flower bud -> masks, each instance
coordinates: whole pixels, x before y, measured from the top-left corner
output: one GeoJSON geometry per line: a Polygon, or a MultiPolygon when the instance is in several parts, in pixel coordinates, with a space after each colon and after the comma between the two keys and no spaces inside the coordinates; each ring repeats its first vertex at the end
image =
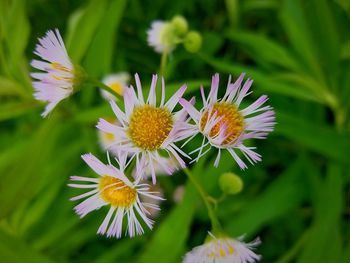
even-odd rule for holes
{"type": "Polygon", "coordinates": [[[181,36],[185,35],[188,31],[188,25],[187,21],[183,16],[177,15],[172,18],[171,23],[173,25],[175,33],[180,36],[181,36]]]}
{"type": "Polygon", "coordinates": [[[202,42],[202,38],[200,34],[198,32],[194,31],[190,31],[185,37],[184,41],[184,45],[185,49],[189,52],[194,53],[198,52],[201,47],[202,42]]]}
{"type": "Polygon", "coordinates": [[[228,173],[224,173],[220,176],[219,181],[219,185],[223,193],[231,195],[237,194],[241,192],[243,188],[243,182],[240,177],[233,173],[229,172],[228,173]]]}

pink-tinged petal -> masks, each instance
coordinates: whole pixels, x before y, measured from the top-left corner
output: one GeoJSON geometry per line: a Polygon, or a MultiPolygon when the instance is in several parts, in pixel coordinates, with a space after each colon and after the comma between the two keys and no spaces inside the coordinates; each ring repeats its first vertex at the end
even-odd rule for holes
{"type": "Polygon", "coordinates": [[[128,119],[133,111],[135,105],[135,101],[137,100],[135,92],[133,88],[125,88],[123,96],[124,97],[125,113],[128,119]]]}
{"type": "Polygon", "coordinates": [[[144,104],[144,99],[143,95],[141,82],[138,74],[136,72],[135,77],[135,81],[137,89],[138,94],[138,98],[141,103],[144,104]]]}
{"type": "Polygon", "coordinates": [[[96,183],[100,180],[97,178],[86,177],[76,176],[70,176],[70,180],[75,181],[81,181],[92,182],[96,183]]]}
{"type": "Polygon", "coordinates": [[[112,109],[118,120],[118,121],[124,125],[127,121],[126,116],[120,109],[114,101],[110,101],[110,106],[111,104],[112,109]]]}
{"type": "Polygon", "coordinates": [[[114,212],[116,208],[115,208],[111,206],[104,220],[103,219],[103,223],[100,226],[97,232],[97,234],[103,234],[101,235],[105,234],[109,224],[111,218],[114,213],[114,212]]]}
{"type": "Polygon", "coordinates": [[[165,81],[163,76],[162,78],[162,85],[161,89],[162,87],[161,94],[161,100],[160,107],[163,107],[164,106],[165,98],[165,81]]]}
{"type": "MultiPolygon", "coordinates": [[[[256,112],[268,99],[269,98],[265,95],[263,95],[260,97],[253,103],[249,106],[242,110],[241,111],[242,115],[244,116],[252,114],[256,112]]],[[[269,106],[268,108],[260,109],[261,110],[266,110],[270,108],[269,106]]]]}
{"type": "Polygon", "coordinates": [[[227,89],[225,94],[223,98],[223,101],[231,102],[236,95],[238,90],[240,89],[241,85],[245,75],[245,73],[242,73],[239,77],[235,82],[236,83],[228,83],[227,89]]]}
{"type": "Polygon", "coordinates": [[[238,108],[239,106],[242,101],[244,97],[245,97],[252,93],[250,92],[248,93],[249,90],[253,82],[253,80],[248,79],[244,84],[242,88],[239,92],[236,100],[235,103],[237,106],[238,108]]]}
{"type": "Polygon", "coordinates": [[[209,102],[210,104],[215,103],[217,100],[217,96],[219,85],[219,75],[217,72],[212,78],[211,89],[209,95],[208,94],[209,102]]]}
{"type": "Polygon", "coordinates": [[[172,112],[176,105],[182,97],[187,88],[186,84],[185,86],[184,84],[168,101],[165,105],[169,110],[171,112],[172,112]]]}
{"type": "Polygon", "coordinates": [[[151,105],[151,106],[155,106],[156,104],[156,88],[158,76],[157,75],[153,75],[152,78],[152,80],[150,88],[149,95],[147,101],[147,103],[151,105]]]}
{"type": "Polygon", "coordinates": [[[214,167],[218,167],[220,161],[221,155],[221,149],[218,149],[218,153],[214,163],[214,167]]]}
{"type": "Polygon", "coordinates": [[[204,88],[201,84],[200,90],[203,103],[204,107],[207,107],[208,103],[207,98],[205,96],[204,88]]]}
{"type": "Polygon", "coordinates": [[[116,136],[118,138],[123,138],[125,135],[125,130],[121,127],[114,124],[112,124],[105,120],[101,118],[100,118],[96,126],[96,128],[97,128],[103,132],[112,134],[116,136]]]}
{"type": "Polygon", "coordinates": [[[106,203],[101,199],[100,198],[98,194],[94,194],[96,195],[90,197],[82,202],[78,205],[74,207],[75,212],[81,217],[81,218],[85,216],[89,213],[102,207],[106,205],[106,203]]]}
{"type": "Polygon", "coordinates": [[[90,154],[85,154],[81,156],[82,158],[90,168],[98,174],[101,175],[113,175],[114,173],[114,171],[109,167],[96,158],[95,156],[89,153],[90,154]]]}
{"type": "Polygon", "coordinates": [[[195,122],[198,123],[200,118],[200,112],[196,109],[194,107],[191,103],[186,100],[182,98],[179,101],[179,102],[182,106],[188,113],[195,122]]]}
{"type": "Polygon", "coordinates": [[[241,159],[235,152],[233,149],[229,148],[227,149],[231,155],[237,163],[242,170],[246,169],[247,167],[246,165],[241,159]]]}
{"type": "Polygon", "coordinates": [[[70,197],[70,201],[74,201],[84,198],[88,197],[95,194],[100,190],[97,189],[92,190],[90,191],[77,196],[75,196],[71,198],[70,197]]]}
{"type": "Polygon", "coordinates": [[[55,102],[50,102],[45,108],[44,112],[40,115],[44,118],[47,117],[47,116],[59,102],[60,101],[53,101],[55,102]]]}

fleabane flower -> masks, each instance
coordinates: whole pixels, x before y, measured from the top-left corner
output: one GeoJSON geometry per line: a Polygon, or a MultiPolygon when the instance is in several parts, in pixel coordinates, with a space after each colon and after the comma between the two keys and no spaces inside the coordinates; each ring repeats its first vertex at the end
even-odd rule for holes
{"type": "Polygon", "coordinates": [[[228,238],[216,238],[212,236],[211,240],[204,244],[194,248],[186,254],[184,258],[183,263],[251,263],[256,262],[260,260],[261,256],[256,254],[253,249],[260,244],[260,240],[258,239],[250,243],[244,243],[241,238],[236,239],[228,238]]]}
{"type": "Polygon", "coordinates": [[[180,156],[180,154],[189,158],[184,152],[175,145],[176,142],[185,138],[187,132],[186,119],[187,113],[183,110],[173,113],[174,109],[186,89],[185,85],[180,88],[166,103],[165,100],[165,86],[164,79],[162,79],[162,92],[160,104],[157,106],[156,97],[156,91],[157,75],[153,75],[152,81],[147,101],[144,100],[141,83],[137,74],[135,74],[137,94],[132,86],[124,90],[124,104],[125,112],[122,111],[114,101],[110,101],[113,110],[120,124],[120,125],[111,123],[104,119],[100,119],[96,128],[115,135],[115,140],[109,147],[118,146],[119,150],[136,159],[137,166],[141,163],[146,163],[151,172],[153,184],[156,182],[156,177],[155,166],[158,165],[169,175],[175,171],[176,167],[173,165],[169,165],[167,158],[163,157],[174,157],[181,167],[185,167],[185,163],[180,156]]]}
{"type": "Polygon", "coordinates": [[[176,36],[175,34],[173,25],[169,22],[161,21],[162,20],[157,20],[153,22],[152,21],[151,27],[147,32],[147,39],[149,46],[153,47],[154,48],[156,52],[161,53],[165,52],[169,53],[170,52],[174,49],[176,45],[175,40],[176,36]]]}
{"type": "MultiPolygon", "coordinates": [[[[110,206],[109,210],[103,222],[96,233],[110,237],[120,238],[122,234],[123,222],[125,219],[127,227],[126,231],[130,237],[143,234],[144,230],[138,219],[142,219],[148,228],[152,229],[153,224],[153,220],[148,218],[149,213],[148,208],[159,210],[158,204],[144,203],[141,197],[145,197],[156,200],[161,200],[163,199],[154,192],[151,192],[148,185],[140,182],[139,180],[131,181],[127,178],[124,172],[126,161],[126,157],[120,154],[116,160],[119,162],[119,169],[110,164],[104,164],[91,154],[86,154],[81,157],[99,176],[98,178],[83,177],[77,176],[72,176],[71,180],[79,183],[69,184],[70,187],[76,188],[89,189],[89,191],[70,199],[73,201],[87,198],[74,208],[75,212],[81,217],[85,216],[89,213],[104,206],[110,206]]],[[[140,166],[138,173],[142,173],[142,167],[140,166]]]]}
{"type": "MultiPolygon", "coordinates": [[[[113,90],[113,91],[121,96],[123,96],[124,90],[127,86],[130,79],[130,75],[126,72],[119,72],[119,73],[107,75],[107,76],[103,78],[102,82],[113,90]]],[[[101,96],[108,101],[117,99],[113,94],[105,90],[101,89],[101,96]]]]}
{"type": "Polygon", "coordinates": [[[35,91],[34,96],[37,100],[48,102],[47,106],[42,114],[43,117],[46,117],[60,101],[70,96],[73,92],[73,87],[76,81],[76,71],[68,55],[62,38],[57,28],[55,31],[49,30],[43,38],[39,38],[39,42],[36,46],[34,53],[42,59],[40,60],[33,59],[31,63],[32,67],[43,71],[39,73],[33,73],[30,75],[34,78],[33,85],[35,91]]]}
{"type": "Polygon", "coordinates": [[[255,152],[255,147],[249,147],[244,144],[245,140],[250,139],[265,139],[269,132],[273,131],[275,123],[275,114],[271,106],[263,106],[269,98],[265,95],[263,95],[250,105],[240,110],[243,99],[252,92],[249,91],[253,81],[248,79],[241,88],[241,86],[244,76],[242,73],[235,83],[231,83],[231,75],[229,79],[225,95],[220,99],[217,97],[219,85],[219,75],[215,74],[212,78],[211,89],[206,99],[203,87],[201,87],[201,93],[204,107],[199,111],[189,102],[184,99],[180,99],[180,103],[186,110],[194,121],[194,124],[188,128],[188,134],[192,133],[192,137],[199,133],[203,135],[203,141],[201,146],[193,152],[198,152],[198,157],[193,161],[196,161],[213,147],[218,148],[218,153],[214,165],[218,166],[220,159],[222,150],[227,149],[242,170],[247,168],[245,162],[240,158],[236,152],[238,150],[242,152],[249,162],[253,164],[261,160],[261,156],[255,152]],[[206,147],[207,149],[203,152],[206,147]]]}

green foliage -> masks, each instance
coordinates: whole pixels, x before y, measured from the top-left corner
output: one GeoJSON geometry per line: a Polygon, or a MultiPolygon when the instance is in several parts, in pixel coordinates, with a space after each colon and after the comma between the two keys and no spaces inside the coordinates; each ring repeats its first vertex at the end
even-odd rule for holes
{"type": "MultiPolygon", "coordinates": [[[[45,120],[40,117],[43,105],[33,99],[30,75],[30,63],[37,40],[46,30],[58,27],[63,34],[68,52],[75,62],[82,65],[88,73],[98,78],[110,73],[120,71],[139,72],[144,82],[145,94],[152,73],[159,72],[160,56],[147,46],[146,31],[154,19],[169,19],[178,14],[186,18],[189,29],[198,31],[202,37],[202,46],[198,53],[188,53],[181,44],[168,59],[166,84],[168,98],[184,83],[188,86],[186,97],[196,96],[200,100],[199,88],[201,84],[208,90],[212,73],[221,73],[221,93],[229,73],[235,78],[242,72],[246,72],[246,77],[254,79],[253,98],[263,93],[268,95],[277,115],[276,131],[266,140],[252,142],[263,158],[262,162],[241,172],[228,154],[223,154],[219,168],[213,168],[213,155],[191,166],[194,174],[212,196],[219,197],[221,192],[218,182],[220,174],[230,172],[237,174],[245,182],[242,192],[217,203],[217,212],[224,228],[233,236],[247,235],[248,239],[260,236],[262,244],[256,251],[264,256],[261,262],[335,263],[347,263],[350,256],[349,192],[350,106],[350,8],[349,1],[336,0],[226,1],[149,1],[134,0],[44,1],[0,0],[0,196],[0,262],[180,262],[185,252],[202,243],[210,228],[206,209],[193,186],[182,172],[160,180],[167,196],[153,230],[140,237],[117,240],[100,237],[95,234],[106,213],[103,208],[81,220],[72,210],[74,205],[68,199],[76,193],[66,186],[70,175],[84,175],[90,172],[78,156],[89,151],[105,156],[99,148],[95,125],[99,117],[113,115],[107,102],[100,98],[97,90],[87,87],[64,102],[45,120]],[[185,184],[185,195],[180,203],[173,202],[174,189],[180,184],[185,184]]],[[[190,147],[197,146],[194,139],[190,147]]]]}

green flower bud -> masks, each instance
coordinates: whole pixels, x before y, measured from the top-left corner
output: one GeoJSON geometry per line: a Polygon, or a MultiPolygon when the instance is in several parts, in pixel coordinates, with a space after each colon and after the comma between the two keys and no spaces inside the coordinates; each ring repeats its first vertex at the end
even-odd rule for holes
{"type": "Polygon", "coordinates": [[[194,53],[198,52],[201,47],[202,43],[202,38],[200,34],[197,32],[195,31],[191,31],[185,36],[184,43],[183,42],[185,49],[189,52],[194,53]]]}
{"type": "Polygon", "coordinates": [[[188,31],[188,25],[187,21],[183,16],[177,15],[172,18],[171,23],[173,26],[174,27],[174,31],[177,35],[181,36],[185,35],[188,31]]]}
{"type": "Polygon", "coordinates": [[[224,173],[220,176],[219,181],[219,185],[223,193],[231,195],[237,194],[241,192],[243,188],[243,182],[240,177],[233,173],[229,173],[224,173]]]}

